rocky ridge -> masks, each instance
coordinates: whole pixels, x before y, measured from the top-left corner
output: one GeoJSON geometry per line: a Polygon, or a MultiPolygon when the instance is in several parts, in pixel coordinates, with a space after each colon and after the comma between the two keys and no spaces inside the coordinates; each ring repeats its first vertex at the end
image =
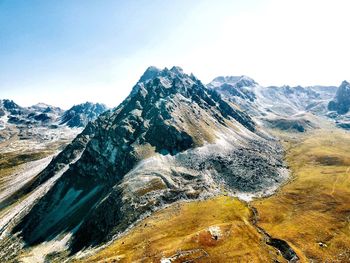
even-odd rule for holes
{"type": "Polygon", "coordinates": [[[350,86],[349,82],[345,81],[343,81],[341,85],[338,88],[336,93],[334,97],[328,104],[328,109],[329,111],[327,115],[331,118],[334,119],[335,122],[338,127],[346,129],[350,129],[350,114],[349,110],[350,108],[350,86]]]}
{"type": "Polygon", "coordinates": [[[107,110],[106,106],[102,104],[87,103],[74,106],[70,109],[66,111],[56,107],[42,103],[39,103],[30,107],[22,107],[11,100],[4,99],[6,100],[0,100],[0,142],[7,141],[17,136],[20,140],[44,142],[51,140],[62,135],[62,133],[67,133],[67,128],[73,128],[72,132],[76,136],[87,123],[96,119],[98,115],[107,110]]]}
{"type": "Polygon", "coordinates": [[[229,76],[225,77],[217,77],[207,85],[209,88],[214,89],[227,99],[237,104],[242,109],[246,111],[257,121],[269,127],[285,130],[296,131],[302,132],[313,128],[318,127],[317,123],[310,117],[308,113],[318,116],[326,116],[328,112],[327,105],[329,101],[333,98],[337,88],[332,86],[316,86],[306,87],[298,86],[294,87],[288,86],[284,86],[280,87],[274,86],[265,87],[260,85],[249,77],[244,76],[240,77],[229,76]]]}
{"type": "Polygon", "coordinates": [[[93,122],[42,172],[35,185],[39,185],[53,176],[60,167],[72,163],[49,191],[33,208],[14,229],[13,233],[18,232],[28,246],[56,238],[62,234],[69,232],[73,235],[69,244],[73,253],[87,247],[100,245],[122,232],[140,218],[166,205],[177,201],[202,198],[220,193],[224,189],[230,193],[249,200],[252,196],[269,194],[287,179],[287,170],[282,162],[283,152],[277,141],[268,135],[245,113],[234,104],[222,98],[215,90],[206,88],[195,76],[186,74],[178,67],[160,70],[154,67],[149,67],[132,90],[131,94],[114,110],[105,112],[93,122]]]}
{"type": "Polygon", "coordinates": [[[60,125],[66,125],[70,127],[85,127],[88,123],[89,122],[95,120],[97,117],[108,109],[104,104],[97,103],[95,104],[90,102],[86,102],[86,103],[75,105],[73,107],[66,111],[64,113],[60,118],[60,125]]]}

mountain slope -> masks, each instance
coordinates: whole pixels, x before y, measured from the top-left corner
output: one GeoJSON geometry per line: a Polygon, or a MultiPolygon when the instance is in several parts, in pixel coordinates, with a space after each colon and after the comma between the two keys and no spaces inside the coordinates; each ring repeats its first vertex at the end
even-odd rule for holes
{"type": "MultiPolygon", "coordinates": [[[[70,232],[74,235],[70,245],[74,252],[86,247],[99,245],[126,229],[140,218],[166,205],[179,200],[196,199],[214,195],[225,189],[232,194],[247,198],[252,196],[269,194],[285,181],[287,175],[282,159],[282,150],[277,142],[259,129],[250,117],[241,111],[233,104],[225,100],[215,91],[207,88],[195,77],[186,74],[178,67],[161,70],[151,67],[145,73],[134,87],[128,98],[114,110],[106,112],[84,130],[84,144],[81,144],[74,161],[45,196],[39,201],[12,233],[19,232],[26,244],[31,245],[56,238],[65,233],[70,232]]],[[[51,166],[61,167],[72,161],[63,158],[52,161],[51,166]]],[[[73,141],[60,155],[69,157],[76,147],[73,141]]]]}

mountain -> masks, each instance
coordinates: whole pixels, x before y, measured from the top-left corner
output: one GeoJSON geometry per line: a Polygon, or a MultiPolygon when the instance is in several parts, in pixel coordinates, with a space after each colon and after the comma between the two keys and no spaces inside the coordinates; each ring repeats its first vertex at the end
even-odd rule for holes
{"type": "Polygon", "coordinates": [[[345,81],[344,80],[338,88],[336,93],[334,97],[328,104],[328,108],[329,112],[328,111],[327,116],[334,120],[337,126],[341,128],[349,130],[350,128],[350,110],[349,112],[350,106],[350,86],[349,82],[345,81]]]}
{"type": "Polygon", "coordinates": [[[256,98],[256,96],[254,93],[251,88],[257,85],[258,85],[254,80],[246,76],[227,76],[225,77],[222,76],[215,78],[212,82],[207,85],[210,88],[215,89],[220,93],[226,96],[227,97],[234,97],[253,102],[256,98]]]}
{"type": "Polygon", "coordinates": [[[288,173],[283,161],[283,151],[278,141],[271,137],[255,123],[249,115],[238,109],[236,105],[220,96],[218,92],[205,86],[193,75],[186,75],[180,67],[161,70],[150,66],[133,88],[129,96],[116,108],[100,115],[94,122],[90,122],[81,134],[58,155],[35,179],[31,186],[31,192],[50,181],[55,180],[53,186],[37,201],[30,211],[11,232],[17,233],[27,246],[59,238],[69,233],[72,237],[68,243],[73,253],[87,247],[100,245],[126,230],[136,221],[165,206],[180,200],[201,199],[219,194],[224,188],[227,193],[247,199],[257,196],[268,195],[287,179],[288,173]]]}
{"type": "Polygon", "coordinates": [[[349,112],[350,104],[350,83],[346,81],[343,81],[337,90],[336,94],[333,100],[329,102],[328,107],[329,111],[335,111],[339,114],[345,114],[349,112]]]}
{"type": "Polygon", "coordinates": [[[95,120],[101,113],[105,112],[108,108],[103,104],[97,103],[96,104],[89,102],[85,102],[87,103],[76,105],[75,105],[71,108],[69,110],[65,111],[63,115],[60,119],[60,125],[66,125],[70,127],[85,127],[88,123],[89,122],[95,120]]]}
{"type": "Polygon", "coordinates": [[[11,124],[24,127],[30,125],[39,126],[62,125],[66,125],[71,128],[76,127],[85,127],[89,121],[93,121],[102,113],[108,109],[105,105],[97,103],[96,104],[89,102],[73,106],[73,107],[66,111],[63,110],[58,107],[51,106],[44,103],[39,103],[30,107],[22,107],[11,100],[3,99],[5,100],[0,100],[0,128],[4,129],[7,124],[11,124]]]}
{"type": "Polygon", "coordinates": [[[17,104],[11,100],[4,99],[6,100],[0,100],[0,118],[2,118],[2,122],[1,124],[4,129],[7,123],[17,125],[49,125],[55,122],[58,118],[64,111],[59,108],[44,104],[39,104],[29,107],[22,107],[17,104]]]}
{"type": "Polygon", "coordinates": [[[25,114],[29,112],[24,108],[21,107],[13,101],[12,100],[4,99],[5,100],[0,100],[0,128],[3,130],[8,122],[13,122],[18,119],[19,121],[19,116],[20,116],[25,114]]]}
{"type": "MultiPolygon", "coordinates": [[[[86,110],[79,113],[78,118],[72,118],[82,120],[77,126],[58,123],[63,116],[69,116],[71,110],[66,112],[58,107],[51,106],[44,103],[39,103],[30,107],[22,107],[10,100],[0,100],[0,126],[0,164],[1,176],[6,173],[6,169],[14,168],[23,169],[22,164],[27,162],[29,166],[34,165],[32,162],[48,159],[56,155],[79,134],[83,130],[81,126],[89,120],[93,121],[97,116],[98,112],[105,108],[98,105],[86,103],[73,108],[83,108],[86,110]]],[[[19,199],[30,193],[41,181],[44,176],[38,170],[33,174],[27,173],[28,177],[18,179],[16,175],[10,176],[0,182],[0,190],[3,190],[0,195],[0,210],[14,203],[19,199]],[[16,182],[20,179],[20,183],[16,182]]],[[[56,166],[51,169],[58,169],[56,166]]]]}
{"type": "Polygon", "coordinates": [[[302,132],[319,126],[308,113],[314,114],[319,116],[323,116],[327,114],[327,105],[329,101],[334,95],[336,91],[336,87],[314,86],[309,87],[295,86],[297,87],[285,86],[280,87],[274,86],[265,87],[260,85],[251,78],[244,76],[238,77],[230,76],[218,77],[208,84],[207,87],[215,90],[223,96],[236,104],[243,110],[247,112],[256,119],[261,122],[266,126],[283,130],[296,131],[302,132]]]}

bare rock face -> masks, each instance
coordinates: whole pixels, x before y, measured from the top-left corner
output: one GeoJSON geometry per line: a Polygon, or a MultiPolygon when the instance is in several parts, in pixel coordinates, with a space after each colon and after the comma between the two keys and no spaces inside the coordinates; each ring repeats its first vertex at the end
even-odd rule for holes
{"type": "Polygon", "coordinates": [[[282,161],[282,150],[278,143],[261,130],[247,114],[241,111],[232,103],[222,98],[215,90],[206,88],[194,75],[187,75],[178,67],[160,70],[151,66],[146,71],[125,101],[112,111],[105,112],[87,127],[82,134],[57,157],[42,174],[42,180],[48,180],[60,166],[70,165],[51,189],[34,207],[13,231],[18,233],[29,246],[55,237],[62,233],[72,232],[71,249],[75,252],[87,247],[99,245],[126,229],[140,218],[168,204],[179,200],[196,199],[217,194],[224,188],[233,194],[248,196],[264,194],[280,185],[286,178],[286,170],[282,161]]]}
{"type": "Polygon", "coordinates": [[[328,109],[331,111],[335,111],[339,114],[347,114],[350,108],[350,83],[346,81],[343,81],[341,85],[339,87],[336,94],[335,98],[331,101],[330,101],[328,105],[328,109]]]}
{"type": "Polygon", "coordinates": [[[81,104],[73,106],[73,107],[66,111],[64,113],[60,118],[60,125],[66,125],[70,127],[84,127],[91,121],[95,120],[97,117],[108,109],[104,104],[97,103],[95,104],[90,102],[86,102],[86,103],[81,104]]]}

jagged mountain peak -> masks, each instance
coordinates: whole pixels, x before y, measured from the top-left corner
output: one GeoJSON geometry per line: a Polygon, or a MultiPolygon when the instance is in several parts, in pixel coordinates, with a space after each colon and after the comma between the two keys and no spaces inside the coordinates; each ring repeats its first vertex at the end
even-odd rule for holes
{"type": "Polygon", "coordinates": [[[154,66],[149,66],[146,70],[141,77],[138,82],[144,82],[148,80],[153,78],[158,75],[161,70],[158,68],[154,66]]]}
{"type": "Polygon", "coordinates": [[[75,105],[68,110],[64,112],[64,113],[60,120],[60,124],[62,125],[66,124],[70,127],[84,127],[86,126],[88,122],[95,120],[97,117],[108,109],[104,104],[98,103],[86,102],[81,104],[75,105]]]}
{"type": "Polygon", "coordinates": [[[350,84],[347,80],[343,80],[345,81],[342,81],[341,86],[350,86],[350,84]]]}
{"type": "Polygon", "coordinates": [[[338,88],[335,96],[332,101],[330,101],[328,105],[328,109],[331,111],[336,111],[337,113],[342,115],[348,113],[350,108],[350,84],[348,81],[344,80],[338,88]]]}
{"type": "Polygon", "coordinates": [[[273,140],[259,131],[251,118],[229,102],[224,99],[214,90],[207,88],[192,75],[188,75],[175,68],[158,71],[151,68],[152,76],[148,75],[147,80],[138,82],[129,96],[116,108],[103,114],[92,123],[40,174],[38,184],[48,180],[62,167],[66,167],[63,174],[49,191],[13,231],[21,231],[21,235],[28,244],[34,244],[76,228],[71,245],[74,252],[86,247],[100,244],[126,228],[141,216],[180,199],[194,199],[215,194],[224,185],[234,190],[255,193],[276,185],[284,180],[279,149],[273,140]],[[254,164],[248,163],[244,156],[254,156],[254,164]]]}
{"type": "MultiPolygon", "coordinates": [[[[139,81],[134,87],[132,92],[126,100],[120,105],[125,108],[132,109],[142,109],[151,107],[157,108],[163,115],[175,106],[169,106],[180,100],[189,100],[197,104],[204,109],[210,108],[219,110],[220,116],[229,117],[235,119],[242,124],[247,126],[249,130],[254,130],[254,125],[248,116],[228,105],[227,102],[221,99],[219,94],[215,91],[211,89],[207,89],[193,74],[189,75],[183,72],[183,70],[179,67],[172,67],[171,69],[165,68],[162,70],[158,70],[157,73],[143,82],[139,81]]],[[[216,115],[219,121],[223,122],[222,118],[216,115]]]]}
{"type": "Polygon", "coordinates": [[[184,72],[182,68],[178,66],[174,66],[169,70],[177,74],[184,74],[184,72]]]}
{"type": "Polygon", "coordinates": [[[1,103],[5,109],[9,110],[20,109],[21,107],[12,100],[8,99],[2,99],[4,100],[0,100],[1,102],[1,103]]]}
{"type": "Polygon", "coordinates": [[[144,83],[150,80],[152,80],[158,77],[159,78],[163,77],[164,78],[174,78],[175,76],[182,77],[187,76],[187,74],[184,74],[182,67],[174,66],[170,69],[169,70],[166,66],[164,69],[160,69],[154,66],[149,66],[139,80],[138,83],[144,83]]]}
{"type": "Polygon", "coordinates": [[[154,102],[154,99],[159,99],[170,95],[181,94],[185,97],[189,97],[189,90],[196,87],[200,86],[205,88],[203,84],[192,74],[189,75],[183,72],[183,70],[179,67],[175,66],[170,69],[166,67],[164,69],[160,70],[154,67],[149,67],[137,83],[133,88],[131,94],[128,96],[131,97],[137,94],[144,96],[149,98],[153,96],[155,98],[149,102],[154,102]]]}

